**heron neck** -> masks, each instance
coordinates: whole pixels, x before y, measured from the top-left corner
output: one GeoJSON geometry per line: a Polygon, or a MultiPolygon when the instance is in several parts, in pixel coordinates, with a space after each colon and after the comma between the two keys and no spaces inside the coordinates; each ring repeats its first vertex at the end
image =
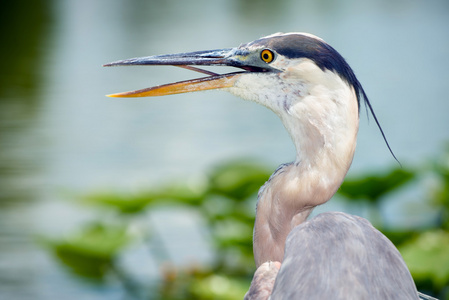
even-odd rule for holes
{"type": "Polygon", "coordinates": [[[285,242],[287,236],[294,227],[304,222],[315,207],[328,201],[335,193],[343,181],[352,161],[355,149],[358,126],[358,109],[354,91],[350,90],[349,96],[354,99],[336,99],[332,101],[327,98],[319,98],[316,94],[312,94],[309,99],[305,98],[289,108],[289,113],[281,115],[283,123],[289,132],[296,147],[297,153],[295,162],[281,166],[272,176],[259,193],[254,234],[254,252],[257,266],[267,261],[282,261],[285,242]]]}

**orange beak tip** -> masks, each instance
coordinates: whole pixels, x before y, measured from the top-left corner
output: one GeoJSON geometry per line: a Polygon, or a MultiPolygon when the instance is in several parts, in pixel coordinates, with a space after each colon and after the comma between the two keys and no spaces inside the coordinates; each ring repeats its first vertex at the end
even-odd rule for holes
{"type": "Polygon", "coordinates": [[[125,98],[136,97],[138,96],[134,96],[133,93],[129,92],[123,92],[121,93],[117,93],[105,95],[106,97],[115,98],[125,98]]]}
{"type": "Polygon", "coordinates": [[[105,97],[115,98],[119,98],[120,97],[119,94],[109,94],[104,96],[107,96],[105,97]]]}

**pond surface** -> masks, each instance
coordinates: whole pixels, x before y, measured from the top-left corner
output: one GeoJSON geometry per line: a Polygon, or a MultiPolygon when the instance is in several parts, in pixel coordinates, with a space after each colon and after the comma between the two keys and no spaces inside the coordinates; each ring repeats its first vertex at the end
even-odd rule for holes
{"type": "MultiPolygon", "coordinates": [[[[365,89],[396,155],[404,165],[419,165],[438,155],[449,138],[449,100],[447,95],[449,62],[449,5],[447,1],[325,1],[274,1],[269,4],[261,0],[241,1],[92,1],[36,1],[32,4],[8,4],[0,14],[2,39],[0,81],[0,299],[121,299],[121,289],[113,282],[104,288],[74,279],[34,241],[37,236],[63,234],[75,228],[94,213],[72,201],[79,195],[101,190],[135,192],[174,179],[196,181],[214,164],[235,158],[252,157],[272,167],[295,158],[293,145],[278,118],[266,109],[218,91],[165,97],[158,99],[110,99],[103,95],[190,78],[196,75],[184,69],[155,67],[101,68],[101,64],[120,59],[146,55],[232,47],[275,32],[306,31],[324,38],[348,60],[365,89]]],[[[351,174],[382,170],[395,164],[374,122],[369,122],[362,111],[358,146],[351,174]]],[[[173,259],[177,264],[190,259],[207,262],[210,253],[204,243],[188,249],[189,241],[185,239],[172,247],[183,249],[184,256],[173,259]]],[[[190,225],[174,227],[173,231],[182,236],[197,226],[190,214],[171,221],[190,225]]],[[[400,214],[400,205],[396,205],[395,214],[400,214]]],[[[407,224],[407,215],[400,218],[407,224]]],[[[155,277],[158,271],[149,271],[155,277]]]]}

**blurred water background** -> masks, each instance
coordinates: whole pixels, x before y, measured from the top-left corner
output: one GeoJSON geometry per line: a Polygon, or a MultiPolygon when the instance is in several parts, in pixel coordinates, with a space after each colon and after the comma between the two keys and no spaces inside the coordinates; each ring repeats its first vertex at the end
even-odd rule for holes
{"type": "MultiPolygon", "coordinates": [[[[110,99],[103,95],[190,78],[198,75],[175,67],[152,67],[101,68],[101,64],[120,59],[148,55],[230,47],[276,32],[304,31],[320,36],[340,52],[349,62],[365,89],[396,155],[405,166],[418,165],[436,157],[449,139],[449,103],[447,94],[449,62],[449,1],[412,1],[310,1],[288,0],[267,2],[262,0],[178,1],[105,1],[53,1],[37,0],[26,2],[3,1],[0,17],[0,299],[123,299],[122,291],[116,283],[99,286],[73,278],[35,239],[40,236],[58,236],[75,228],[95,213],[73,201],[77,196],[97,191],[136,192],[176,179],[198,184],[212,164],[235,158],[248,157],[257,159],[273,169],[280,164],[294,159],[294,147],[278,118],[266,109],[218,91],[165,97],[158,99],[110,99]]],[[[169,213],[162,211],[153,218],[165,235],[172,236],[169,246],[173,263],[184,264],[188,261],[206,262],[211,259],[210,247],[200,233],[194,212],[169,213]]],[[[369,122],[362,110],[358,146],[350,174],[382,170],[395,164],[374,122],[369,122]]],[[[401,196],[388,202],[383,209],[388,225],[410,228],[430,223],[437,212],[420,200],[420,193],[411,185],[401,196]]],[[[157,277],[158,272],[151,261],[142,262],[136,252],[127,262],[145,268],[141,272],[157,277]]]]}

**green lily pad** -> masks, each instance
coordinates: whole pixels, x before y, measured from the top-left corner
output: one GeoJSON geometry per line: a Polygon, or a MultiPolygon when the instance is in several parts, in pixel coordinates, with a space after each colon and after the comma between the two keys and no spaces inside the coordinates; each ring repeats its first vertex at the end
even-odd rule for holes
{"type": "Polygon", "coordinates": [[[371,202],[375,203],[383,196],[389,192],[398,188],[414,178],[414,172],[407,170],[398,168],[388,172],[389,173],[383,174],[361,176],[355,179],[346,179],[338,191],[338,193],[344,196],[350,200],[356,200],[365,199],[371,202]]]}
{"type": "Polygon", "coordinates": [[[112,266],[112,262],[117,256],[120,250],[132,240],[127,232],[126,228],[122,226],[106,226],[99,224],[95,224],[89,226],[78,232],[60,240],[46,240],[44,241],[52,250],[55,256],[65,265],[75,273],[84,277],[96,279],[103,279],[112,266]]]}
{"type": "Polygon", "coordinates": [[[420,280],[425,281],[430,278],[439,289],[449,284],[449,232],[441,230],[435,230],[420,234],[417,238],[410,241],[399,247],[399,249],[411,272],[415,280],[420,280]]]}

